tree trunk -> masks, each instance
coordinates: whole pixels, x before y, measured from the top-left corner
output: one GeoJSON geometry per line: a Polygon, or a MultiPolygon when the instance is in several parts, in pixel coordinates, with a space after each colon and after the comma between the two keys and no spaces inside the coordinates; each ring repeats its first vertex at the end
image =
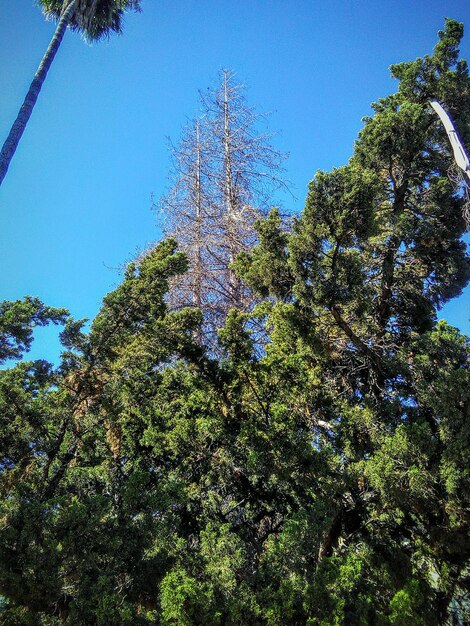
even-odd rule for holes
{"type": "Polygon", "coordinates": [[[196,196],[195,201],[196,207],[195,226],[196,230],[195,237],[195,246],[196,244],[194,267],[195,278],[194,291],[194,303],[197,308],[201,310],[202,302],[203,280],[202,253],[202,206],[201,183],[201,146],[199,122],[197,120],[196,125],[196,190],[195,188],[196,196]]]}
{"type": "MultiPolygon", "coordinates": [[[[235,232],[236,209],[235,205],[236,201],[233,185],[232,172],[232,153],[229,111],[228,82],[228,72],[224,70],[224,100],[223,104],[224,124],[224,155],[225,185],[224,189],[226,213],[227,235],[227,240],[229,251],[229,265],[233,262],[238,251],[235,232]]],[[[240,306],[240,282],[234,270],[230,266],[228,269],[229,306],[240,306]]]]}
{"type": "Polygon", "coordinates": [[[35,75],[22,106],[6,140],[2,148],[0,155],[0,185],[1,185],[9,167],[12,158],[16,150],[23,133],[31,115],[46,76],[61,43],[67,27],[74,14],[78,0],[71,0],[64,8],[63,12],[51,41],[35,75]]]}

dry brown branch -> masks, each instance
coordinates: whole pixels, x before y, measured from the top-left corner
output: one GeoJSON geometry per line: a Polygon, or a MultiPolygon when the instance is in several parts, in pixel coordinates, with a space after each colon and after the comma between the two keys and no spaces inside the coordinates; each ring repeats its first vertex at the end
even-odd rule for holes
{"type": "Polygon", "coordinates": [[[284,156],[270,145],[271,134],[258,132],[264,117],[246,104],[242,85],[236,84],[232,72],[226,70],[221,73],[221,84],[201,96],[202,116],[187,127],[179,146],[172,146],[173,166],[170,191],[160,200],[160,209],[164,219],[164,234],[175,238],[189,259],[189,271],[172,282],[168,301],[171,309],[193,306],[201,309],[204,315],[201,339],[212,349],[216,349],[217,330],[222,327],[229,309],[234,307],[249,311],[255,302],[254,297],[236,275],[231,265],[238,254],[251,248],[257,241],[257,234],[254,227],[256,220],[266,214],[272,203],[275,190],[287,187],[281,176],[284,156]]]}

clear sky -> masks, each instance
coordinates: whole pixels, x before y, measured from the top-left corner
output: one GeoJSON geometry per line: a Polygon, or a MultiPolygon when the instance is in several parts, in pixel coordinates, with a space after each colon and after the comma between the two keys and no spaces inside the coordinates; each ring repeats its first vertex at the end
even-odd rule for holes
{"type": "MultiPolygon", "coordinates": [[[[167,187],[169,163],[167,136],[176,142],[183,124],[198,113],[198,90],[213,85],[220,68],[231,68],[247,86],[247,100],[262,111],[273,111],[269,127],[280,132],[275,147],[290,153],[286,168],[296,199],[285,198],[285,209],[301,211],[308,182],[316,171],[346,164],[363,117],[369,113],[371,102],[396,90],[388,70],[389,64],[415,58],[431,52],[446,15],[464,22],[468,27],[461,54],[470,61],[470,6],[467,0],[142,0],[142,14],[127,14],[123,35],[89,46],[76,33],[67,32],[0,192],[0,300],[36,295],[50,305],[67,307],[76,318],[95,316],[103,296],[120,282],[119,268],[161,235],[151,207],[151,196],[160,197],[167,187]]],[[[54,23],[45,21],[34,0],[0,0],[0,142],[4,141],[36,69],[54,31],[54,23]]],[[[469,289],[460,299],[446,307],[440,315],[469,334],[470,293],[469,289]]],[[[50,332],[40,335],[31,357],[54,358],[58,350],[50,332]]]]}

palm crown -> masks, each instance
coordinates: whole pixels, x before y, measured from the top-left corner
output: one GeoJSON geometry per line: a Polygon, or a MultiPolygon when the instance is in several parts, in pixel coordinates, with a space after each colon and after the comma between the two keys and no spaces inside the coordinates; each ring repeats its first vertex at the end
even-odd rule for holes
{"type": "MultiPolygon", "coordinates": [[[[122,29],[122,21],[123,15],[126,10],[140,10],[140,0],[76,0],[76,8],[69,23],[69,28],[75,31],[80,31],[88,41],[95,41],[107,36],[112,32],[120,33],[122,29]]],[[[45,15],[53,19],[60,19],[64,9],[74,0],[39,0],[41,6],[45,15]]]]}

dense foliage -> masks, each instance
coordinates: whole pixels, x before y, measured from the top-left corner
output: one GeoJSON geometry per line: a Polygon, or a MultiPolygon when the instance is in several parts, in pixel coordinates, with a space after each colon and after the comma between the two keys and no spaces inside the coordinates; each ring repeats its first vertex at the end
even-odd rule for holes
{"type": "Polygon", "coordinates": [[[376,625],[414,626],[464,623],[467,607],[464,594],[469,581],[470,395],[468,339],[444,322],[436,322],[436,309],[460,293],[470,277],[470,265],[463,242],[462,195],[446,175],[453,160],[444,130],[428,105],[429,98],[440,100],[451,114],[465,143],[470,141],[470,84],[466,63],[457,57],[463,27],[449,19],[432,56],[393,66],[392,73],[399,81],[399,91],[373,105],[374,115],[366,120],[349,164],[330,173],[317,172],[310,186],[305,210],[289,232],[283,232],[276,212],[258,223],[259,245],[236,260],[237,273],[264,301],[251,313],[233,309],[218,337],[225,358],[215,359],[197,343],[201,314],[195,307],[169,313],[164,297],[172,278],[185,270],[187,262],[172,240],[164,241],[138,263],[129,265],[122,284],[107,296],[88,334],[62,310],[50,309],[33,299],[1,305],[0,346],[2,358],[19,357],[29,344],[35,324],[66,322],[61,339],[66,349],[58,369],[43,361],[23,361],[0,371],[0,619],[6,625],[263,625],[376,625]],[[260,358],[251,330],[263,323],[270,338],[260,358]]]}

